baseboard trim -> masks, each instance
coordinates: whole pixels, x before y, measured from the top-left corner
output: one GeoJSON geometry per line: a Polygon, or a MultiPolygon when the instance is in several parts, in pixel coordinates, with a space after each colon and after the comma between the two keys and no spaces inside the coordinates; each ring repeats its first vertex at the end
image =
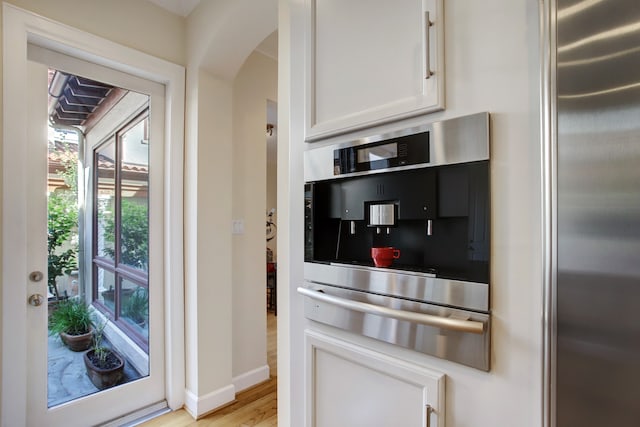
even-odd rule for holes
{"type": "Polygon", "coordinates": [[[184,408],[194,419],[198,419],[214,411],[230,404],[234,402],[237,393],[268,380],[270,377],[269,365],[265,365],[237,376],[232,379],[232,384],[209,393],[203,396],[199,397],[189,390],[185,390],[185,403],[184,408]]]}
{"type": "Polygon", "coordinates": [[[189,390],[186,390],[185,395],[185,409],[193,418],[198,419],[203,416],[208,414],[213,411],[229,404],[235,400],[235,395],[236,391],[234,385],[232,384],[209,393],[203,396],[199,397],[189,390]]]}
{"type": "Polygon", "coordinates": [[[269,379],[270,377],[270,372],[268,364],[263,366],[255,369],[235,377],[232,380],[232,382],[235,387],[236,392],[240,392],[251,387],[261,383],[269,379]]]}

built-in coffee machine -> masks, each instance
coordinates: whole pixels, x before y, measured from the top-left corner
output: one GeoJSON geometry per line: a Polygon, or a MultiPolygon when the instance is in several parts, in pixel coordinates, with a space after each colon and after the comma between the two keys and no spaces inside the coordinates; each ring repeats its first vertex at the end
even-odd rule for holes
{"type": "Polygon", "coordinates": [[[489,114],[481,113],[361,139],[347,143],[311,149],[305,153],[305,286],[298,290],[308,297],[305,311],[308,318],[482,369],[489,370],[489,326],[490,209],[489,188],[489,114]],[[399,327],[411,335],[403,337],[387,328],[398,328],[398,321],[419,325],[419,328],[399,327]],[[376,328],[371,328],[371,318],[376,319],[376,328]],[[397,309],[403,304],[411,305],[405,309],[397,309]]]}
{"type": "MultiPolygon", "coordinates": [[[[486,129],[480,128],[480,133],[465,141],[445,140],[438,147],[436,130],[430,129],[407,135],[381,135],[380,140],[329,149],[332,153],[332,176],[315,176],[309,172],[310,181],[305,185],[305,262],[329,262],[368,266],[374,266],[370,248],[389,247],[398,248],[402,252],[389,268],[434,273],[438,277],[489,283],[489,167],[486,129]],[[485,145],[477,148],[472,150],[474,144],[485,145]]],[[[309,164],[315,161],[314,152],[310,151],[307,160],[309,164]]],[[[485,122],[488,115],[480,115],[474,120],[485,122]]]]}

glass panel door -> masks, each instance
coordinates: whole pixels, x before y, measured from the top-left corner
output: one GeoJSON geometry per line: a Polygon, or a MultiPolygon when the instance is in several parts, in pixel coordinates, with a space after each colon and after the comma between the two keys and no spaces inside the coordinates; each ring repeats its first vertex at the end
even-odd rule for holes
{"type": "Polygon", "coordinates": [[[82,102],[93,105],[107,102],[112,93],[118,89],[117,112],[100,112],[98,107],[67,117],[65,112],[55,112],[50,119],[48,166],[48,257],[49,313],[48,364],[48,405],[52,407],[112,387],[139,379],[149,374],[149,250],[149,184],[149,97],[56,70],[49,70],[49,95],[55,90],[56,81],[61,81],[57,100],[49,103],[58,106],[67,104],[72,97],[77,107],[82,102]],[[79,153],[84,151],[85,138],[79,138],[83,129],[88,136],[94,130],[85,125],[90,121],[98,126],[115,127],[94,150],[93,161],[87,170],[93,170],[93,186],[87,198],[78,192],[79,153]],[[85,233],[77,206],[85,206],[90,201],[90,214],[93,233],[85,233]],[[83,269],[92,275],[79,275],[79,253],[85,253],[88,248],[93,252],[91,266],[83,269]],[[100,370],[116,368],[105,380],[100,370]],[[76,122],[77,131],[70,129],[69,120],[76,122]],[[95,373],[87,364],[98,364],[95,373]],[[79,239],[80,234],[88,234],[89,239],[79,239]],[[91,100],[77,99],[91,94],[91,100]],[[117,125],[125,118],[125,125],[117,125]]]}
{"type": "Polygon", "coordinates": [[[26,344],[28,356],[26,412],[28,425],[96,425],[151,405],[165,405],[163,245],[149,246],[149,240],[163,242],[163,148],[164,90],[162,86],[67,57],[57,58],[52,54],[46,58],[64,66],[49,69],[40,62],[29,61],[30,134],[27,148],[30,168],[25,197],[27,201],[27,256],[33,276],[27,291],[36,298],[27,311],[28,338],[26,344]],[[87,361],[122,367],[114,380],[100,376],[87,367],[87,361]],[[64,324],[70,321],[90,323],[89,334],[81,334],[64,324]],[[80,335],[88,335],[88,344],[77,344],[80,335]],[[48,134],[44,132],[47,122],[54,124],[48,134]],[[88,107],[91,98],[98,98],[96,105],[88,107]],[[94,72],[105,79],[89,78],[94,72]],[[78,75],[67,71],[78,66],[78,75]],[[42,273],[42,280],[35,276],[38,271],[42,273]]]}

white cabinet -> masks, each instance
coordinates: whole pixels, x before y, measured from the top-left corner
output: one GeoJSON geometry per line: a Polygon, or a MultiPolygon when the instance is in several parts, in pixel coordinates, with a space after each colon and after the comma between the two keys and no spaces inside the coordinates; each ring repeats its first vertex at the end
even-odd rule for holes
{"type": "Polygon", "coordinates": [[[445,376],[439,373],[311,330],[305,330],[306,350],[306,427],[444,427],[445,392],[445,376]]]}
{"type": "Polygon", "coordinates": [[[307,11],[306,70],[306,140],[310,141],[444,108],[444,29],[443,0],[306,0],[307,11]]]}

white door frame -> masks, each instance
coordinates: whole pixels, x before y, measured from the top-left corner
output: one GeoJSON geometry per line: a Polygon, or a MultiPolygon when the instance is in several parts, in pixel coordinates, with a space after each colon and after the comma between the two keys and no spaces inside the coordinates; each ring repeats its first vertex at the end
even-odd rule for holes
{"type": "Polygon", "coordinates": [[[183,260],[183,171],[185,71],[183,67],[50,20],[3,2],[3,109],[2,180],[3,184],[2,213],[2,369],[0,425],[25,425],[26,421],[27,326],[25,321],[27,306],[27,276],[29,269],[25,240],[27,223],[26,192],[27,160],[27,133],[29,118],[26,96],[27,90],[27,42],[166,85],[165,119],[164,235],[165,251],[164,267],[165,285],[165,334],[166,398],[170,409],[177,409],[184,404],[185,382],[183,260]]]}

